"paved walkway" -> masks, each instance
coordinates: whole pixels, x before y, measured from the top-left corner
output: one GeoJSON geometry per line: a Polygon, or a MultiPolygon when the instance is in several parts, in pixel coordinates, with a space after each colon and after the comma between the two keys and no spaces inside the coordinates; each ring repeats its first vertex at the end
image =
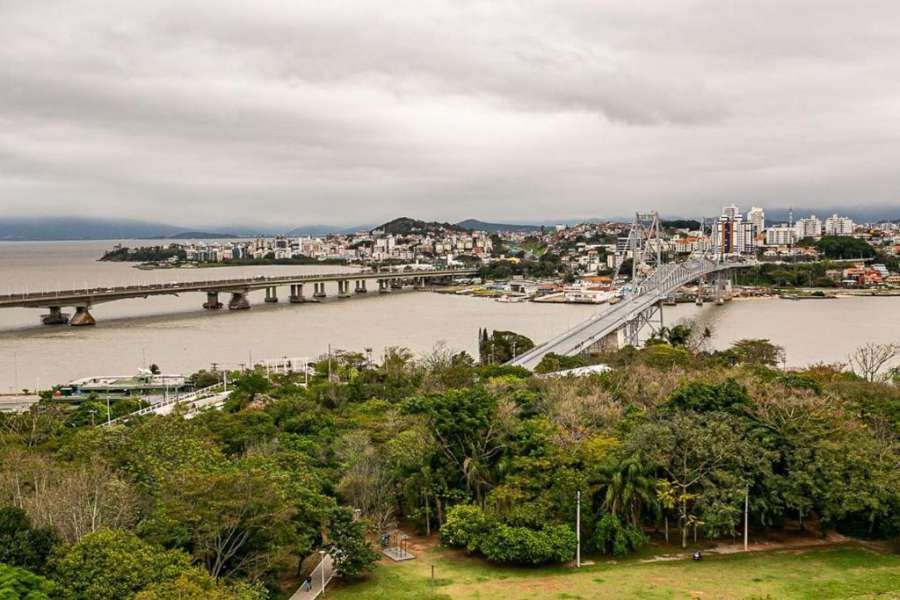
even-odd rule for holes
{"type": "Polygon", "coordinates": [[[333,559],[329,554],[325,554],[323,559],[312,572],[312,584],[310,590],[306,590],[303,585],[290,597],[290,600],[313,600],[318,597],[334,576],[336,572],[333,559]]]}

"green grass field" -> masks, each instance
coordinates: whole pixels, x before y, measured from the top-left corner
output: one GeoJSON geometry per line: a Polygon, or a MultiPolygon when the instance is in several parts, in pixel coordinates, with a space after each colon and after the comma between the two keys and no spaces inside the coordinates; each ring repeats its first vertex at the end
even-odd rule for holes
{"type": "Polygon", "coordinates": [[[382,562],[367,580],[350,585],[340,584],[329,590],[327,598],[350,600],[474,599],[497,600],[542,599],[675,599],[688,598],[715,599],[805,599],[814,600],[856,598],[900,599],[900,556],[879,553],[859,546],[846,546],[800,550],[782,550],[706,557],[700,562],[686,560],[642,562],[638,559],[602,562],[576,570],[568,567],[524,569],[497,567],[452,551],[432,548],[414,560],[399,564],[382,562]],[[435,582],[431,585],[431,566],[435,567],[435,582]]]}

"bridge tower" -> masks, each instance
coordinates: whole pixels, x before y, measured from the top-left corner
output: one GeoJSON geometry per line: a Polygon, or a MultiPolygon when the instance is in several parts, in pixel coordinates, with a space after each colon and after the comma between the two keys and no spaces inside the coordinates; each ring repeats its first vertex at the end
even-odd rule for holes
{"type": "Polygon", "coordinates": [[[663,263],[663,243],[660,233],[660,223],[658,213],[654,211],[647,213],[636,213],[628,234],[627,238],[621,239],[617,245],[616,256],[617,256],[614,282],[619,278],[623,264],[628,258],[632,258],[630,291],[635,294],[641,282],[663,263]]]}
{"type": "MultiPolygon", "coordinates": [[[[641,286],[663,265],[668,255],[664,252],[659,215],[655,210],[647,213],[636,212],[627,237],[618,241],[616,267],[613,279],[614,286],[622,274],[622,266],[628,258],[632,259],[630,284],[623,288],[623,299],[641,294],[641,286]]],[[[656,331],[664,326],[662,301],[637,314],[630,315],[621,332],[625,334],[619,338],[627,344],[639,346],[639,332],[645,325],[656,331]]]]}

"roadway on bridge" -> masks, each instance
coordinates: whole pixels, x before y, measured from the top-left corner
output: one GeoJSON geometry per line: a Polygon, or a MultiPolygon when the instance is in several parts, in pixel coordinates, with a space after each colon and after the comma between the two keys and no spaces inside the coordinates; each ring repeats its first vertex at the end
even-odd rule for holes
{"type": "Polygon", "coordinates": [[[508,364],[523,367],[533,371],[547,354],[552,353],[565,356],[572,356],[580,353],[637,319],[646,311],[672,294],[678,289],[690,282],[714,273],[754,265],[754,261],[721,262],[704,259],[693,259],[686,262],[666,264],[659,268],[649,277],[641,283],[639,288],[619,303],[611,306],[579,324],[511,360],[508,364]]]}

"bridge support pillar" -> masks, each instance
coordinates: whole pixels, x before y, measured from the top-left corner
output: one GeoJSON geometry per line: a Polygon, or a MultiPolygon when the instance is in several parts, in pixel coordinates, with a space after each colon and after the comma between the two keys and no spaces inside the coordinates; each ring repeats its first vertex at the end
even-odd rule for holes
{"type": "Polygon", "coordinates": [[[61,307],[57,306],[51,306],[49,309],[50,313],[42,315],[41,320],[44,325],[60,325],[68,323],[69,319],[68,315],[62,312],[61,307]]]}
{"type": "Polygon", "coordinates": [[[290,295],[289,299],[290,303],[301,303],[305,302],[305,298],[303,294],[303,284],[294,284],[290,286],[290,295]]]}
{"type": "Polygon", "coordinates": [[[717,273],[715,277],[714,286],[714,295],[716,305],[723,305],[726,301],[730,301],[732,298],[732,289],[731,280],[728,274],[724,273],[717,273]]]}
{"type": "Polygon", "coordinates": [[[338,280],[338,296],[341,298],[345,298],[350,297],[349,286],[349,281],[345,280],[338,280]]]}
{"type": "Polygon", "coordinates": [[[357,280],[355,286],[355,294],[363,294],[367,293],[366,284],[366,280],[357,280]]]}
{"type": "Polygon", "coordinates": [[[399,279],[392,279],[390,285],[391,289],[402,289],[403,285],[403,280],[399,279]]]}
{"type": "Polygon", "coordinates": [[[390,293],[391,289],[389,280],[381,279],[378,280],[379,288],[379,293],[390,293]]]}
{"type": "Polygon", "coordinates": [[[277,292],[277,288],[273,286],[274,287],[266,287],[266,294],[265,303],[277,303],[278,301],[277,292]]]}
{"type": "Polygon", "coordinates": [[[92,326],[97,323],[89,311],[89,306],[76,306],[76,312],[68,323],[72,326],[92,326]]]}
{"type": "Polygon", "coordinates": [[[325,298],[326,296],[325,287],[325,283],[323,282],[321,283],[314,283],[314,298],[325,298]]]}
{"type": "Polygon", "coordinates": [[[212,291],[207,291],[207,299],[202,308],[209,310],[220,310],[223,306],[218,297],[218,292],[212,291]]]}
{"type": "Polygon", "coordinates": [[[247,297],[247,291],[237,291],[232,293],[232,295],[228,305],[229,310],[245,310],[250,309],[251,306],[247,297]]]}

